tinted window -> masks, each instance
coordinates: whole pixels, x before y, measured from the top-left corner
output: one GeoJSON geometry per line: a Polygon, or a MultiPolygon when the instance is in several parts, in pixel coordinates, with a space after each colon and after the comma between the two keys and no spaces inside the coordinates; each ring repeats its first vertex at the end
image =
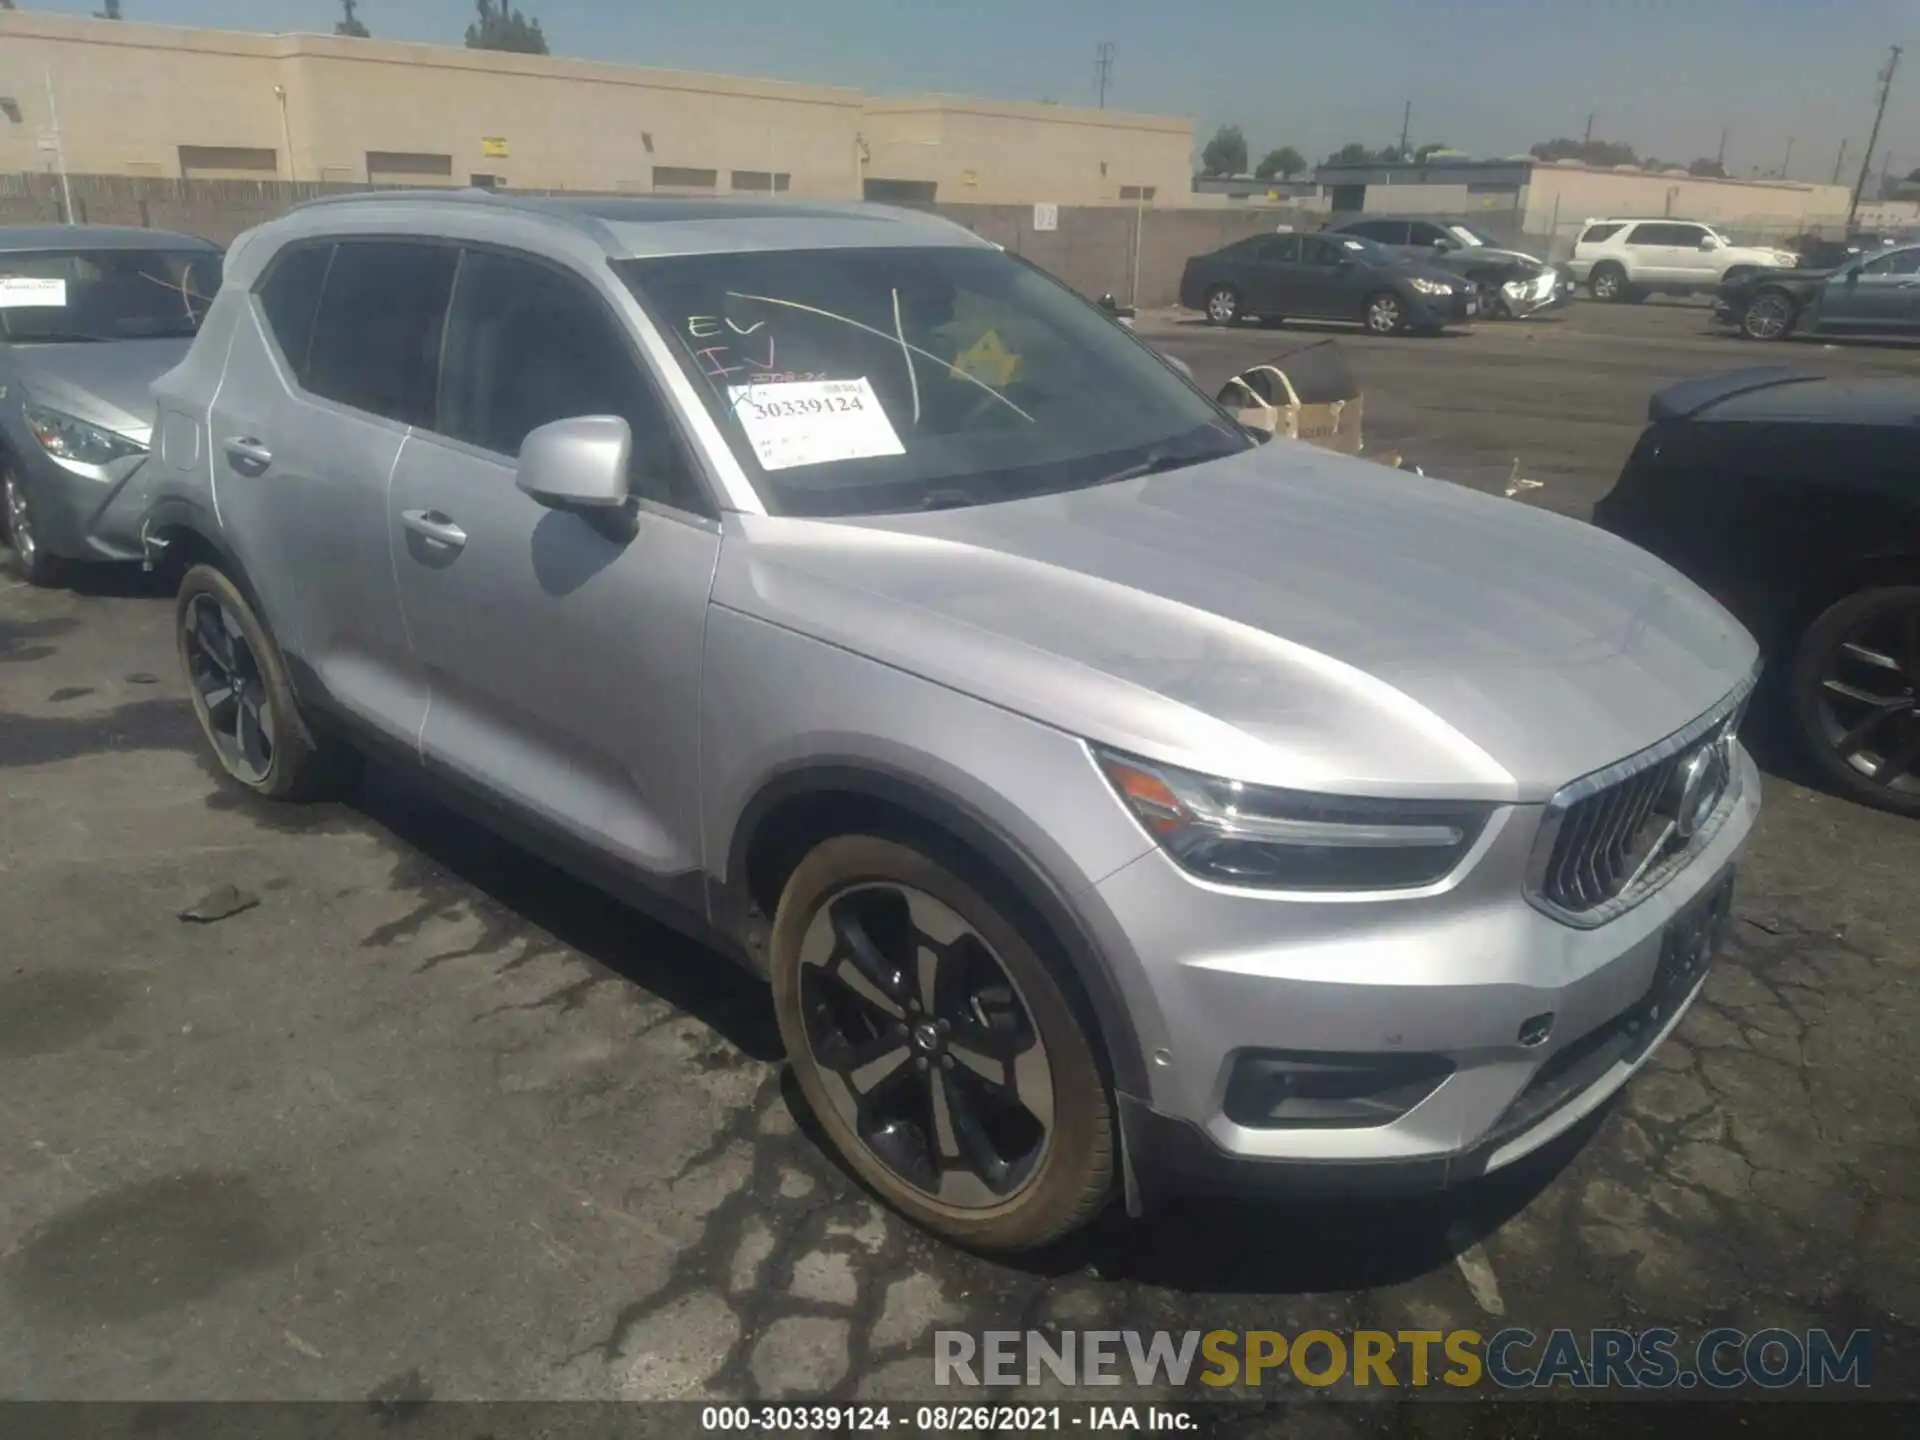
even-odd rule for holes
{"type": "Polygon", "coordinates": [[[449,247],[380,241],[342,241],[338,245],[325,282],[311,340],[305,385],[312,392],[358,409],[411,424],[431,424],[441,335],[458,252],[449,247]]]}
{"type": "Polygon", "coordinates": [[[1322,236],[1309,236],[1302,241],[1302,262],[1312,266],[1331,267],[1350,254],[1338,241],[1322,236]]]}
{"type": "Polygon", "coordinates": [[[1381,221],[1367,221],[1344,227],[1344,232],[1384,244],[1406,244],[1407,227],[1405,222],[1381,221]]]}
{"type": "Polygon", "coordinates": [[[1621,222],[1597,224],[1589,227],[1582,235],[1578,243],[1598,243],[1608,240],[1618,233],[1624,226],[1621,222]]]}
{"type": "Polygon", "coordinates": [[[213,250],[176,250],[110,249],[0,253],[0,338],[15,342],[75,342],[192,337],[196,332],[222,281],[222,256],[213,250]]]}
{"type": "Polygon", "coordinates": [[[1428,223],[1414,223],[1410,228],[1410,243],[1418,246],[1431,247],[1437,242],[1444,242],[1451,246],[1456,246],[1461,242],[1436,225],[1428,223]]]}
{"type": "Polygon", "coordinates": [[[1665,223],[1638,224],[1627,238],[1626,244],[1640,246],[1683,246],[1696,247],[1707,232],[1699,226],[1665,223]]]}
{"type": "Polygon", "coordinates": [[[279,256],[259,290],[259,300],[268,325],[294,375],[304,383],[310,346],[319,299],[333,251],[331,244],[293,249],[279,256]]]}
{"type": "Polygon", "coordinates": [[[992,247],[968,245],[684,255],[614,262],[674,345],[684,373],[770,510],[790,514],[852,514],[981,504],[1102,484],[1149,469],[1169,469],[1250,448],[1245,435],[1150,350],[1096,308],[1038,270],[992,247]]]}
{"type": "Polygon", "coordinates": [[[1295,263],[1299,256],[1300,238],[1296,234],[1268,238],[1263,243],[1257,255],[1260,260],[1272,263],[1295,263]]]}
{"type": "Polygon", "coordinates": [[[1920,248],[1898,250],[1878,257],[1861,266],[1862,275],[1887,276],[1909,276],[1920,272],[1920,248]]]}
{"type": "Polygon", "coordinates": [[[635,361],[619,327],[604,303],[583,285],[537,262],[487,252],[469,251],[462,264],[447,325],[436,430],[506,456],[517,456],[527,433],[555,420],[591,415],[618,415],[628,420],[634,436],[633,478],[636,492],[687,509],[703,508],[670,420],[635,361]]]}

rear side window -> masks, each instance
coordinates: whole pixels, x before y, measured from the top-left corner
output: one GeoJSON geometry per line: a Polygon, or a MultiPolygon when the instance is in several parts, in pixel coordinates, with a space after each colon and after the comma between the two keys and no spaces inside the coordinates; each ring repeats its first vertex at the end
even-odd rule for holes
{"type": "Polygon", "coordinates": [[[329,244],[294,249],[278,258],[259,291],[260,304],[270,330],[294,376],[304,385],[309,351],[320,295],[334,247],[329,244]]]}
{"type": "Polygon", "coordinates": [[[1257,256],[1259,260],[1270,263],[1294,263],[1298,261],[1301,241],[1298,235],[1286,235],[1267,239],[1260,248],[1257,256]]]}
{"type": "Polygon", "coordinates": [[[1589,226],[1577,242],[1583,244],[1600,243],[1610,239],[1624,228],[1622,223],[1614,222],[1589,226]]]}
{"type": "Polygon", "coordinates": [[[633,433],[632,471],[636,493],[689,511],[706,508],[664,406],[641,370],[606,304],[581,283],[534,261],[483,251],[469,251],[463,260],[449,318],[435,430],[507,457],[517,456],[528,432],[556,420],[593,415],[621,415],[633,433]]]}
{"type": "Polygon", "coordinates": [[[1627,238],[1626,243],[1630,245],[1663,246],[1680,246],[1697,245],[1704,232],[1695,226],[1666,223],[1638,224],[1627,238]]]}
{"type": "Polygon", "coordinates": [[[453,247],[382,241],[342,241],[337,245],[314,322],[304,384],[313,393],[360,410],[410,424],[432,424],[440,344],[458,253],[453,247]]]}

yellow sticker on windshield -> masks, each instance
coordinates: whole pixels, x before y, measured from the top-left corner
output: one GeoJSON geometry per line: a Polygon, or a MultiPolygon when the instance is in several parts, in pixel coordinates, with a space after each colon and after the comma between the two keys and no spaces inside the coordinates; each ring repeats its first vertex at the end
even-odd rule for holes
{"type": "Polygon", "coordinates": [[[997,329],[988,329],[970,346],[955,355],[952,368],[999,389],[1004,389],[1017,376],[1023,357],[1008,349],[997,329]]]}

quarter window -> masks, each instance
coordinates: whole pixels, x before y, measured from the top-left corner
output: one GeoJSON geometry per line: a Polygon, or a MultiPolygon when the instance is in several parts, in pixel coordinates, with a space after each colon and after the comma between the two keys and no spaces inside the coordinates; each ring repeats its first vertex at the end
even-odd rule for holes
{"type": "Polygon", "coordinates": [[[304,384],[313,393],[360,410],[410,424],[429,425],[432,420],[441,338],[458,252],[450,247],[386,241],[341,241],[325,281],[310,344],[304,384]]]}
{"type": "Polygon", "coordinates": [[[302,247],[280,255],[259,291],[259,299],[267,324],[292,373],[304,385],[310,346],[319,300],[333,251],[331,244],[302,247]]]}
{"type": "Polygon", "coordinates": [[[1625,227],[1620,222],[1609,222],[1589,226],[1581,236],[1577,244],[1598,244],[1610,239],[1625,227]]]}
{"type": "Polygon", "coordinates": [[[635,493],[688,511],[705,508],[667,412],[637,364],[618,325],[604,303],[582,284],[538,262],[486,251],[469,251],[463,260],[451,308],[439,390],[437,431],[507,457],[517,456],[528,432],[553,421],[591,415],[616,415],[627,419],[633,435],[632,475],[635,493]]]}

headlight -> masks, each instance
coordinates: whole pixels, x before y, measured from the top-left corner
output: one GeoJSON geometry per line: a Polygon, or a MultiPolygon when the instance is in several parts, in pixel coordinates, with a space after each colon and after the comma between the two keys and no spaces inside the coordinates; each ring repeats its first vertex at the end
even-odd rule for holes
{"type": "Polygon", "coordinates": [[[32,404],[22,406],[23,419],[44,450],[56,458],[85,465],[102,466],[123,457],[147,453],[147,447],[127,438],[66,414],[32,404]]]}
{"type": "Polygon", "coordinates": [[[1475,842],[1493,809],[1491,805],[1437,801],[1400,801],[1328,796],[1247,785],[1095,750],[1102,771],[1140,823],[1182,867],[1203,878],[1230,885],[1305,891],[1347,891],[1413,888],[1433,883],[1451,873],[1475,842]]]}
{"type": "Polygon", "coordinates": [[[1450,295],[1454,289],[1451,284],[1429,280],[1423,277],[1412,277],[1409,282],[1415,290],[1423,294],[1432,295],[1450,295]]]}

